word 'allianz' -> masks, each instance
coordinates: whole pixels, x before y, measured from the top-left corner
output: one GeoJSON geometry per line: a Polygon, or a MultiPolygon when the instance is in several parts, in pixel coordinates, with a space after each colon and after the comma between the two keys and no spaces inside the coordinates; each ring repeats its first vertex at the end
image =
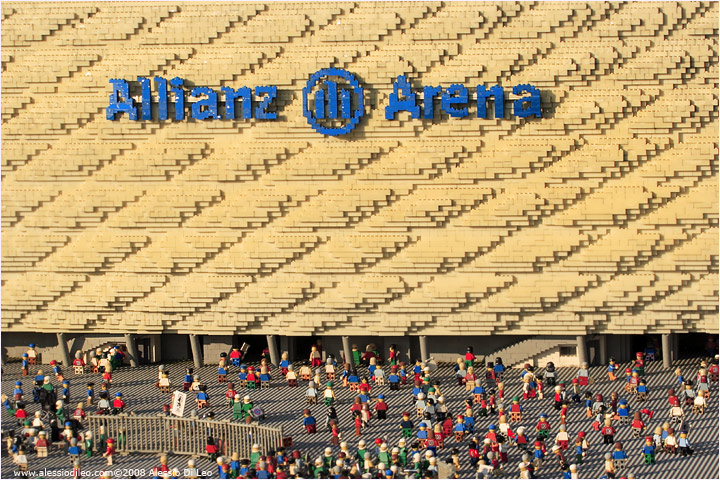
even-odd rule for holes
{"type": "MultiPolygon", "coordinates": [[[[190,107],[191,118],[198,120],[217,119],[253,118],[267,120],[277,119],[277,112],[268,111],[277,96],[277,86],[258,86],[253,90],[248,87],[233,88],[229,87],[221,87],[225,102],[224,116],[219,115],[218,93],[209,87],[193,87],[188,94],[196,99],[190,107]],[[235,106],[239,99],[241,108],[238,116],[235,106]]],[[[126,113],[131,120],[152,120],[151,80],[145,77],[138,77],[141,89],[141,99],[139,110],[130,94],[129,82],[122,79],[110,79],[114,89],[109,98],[109,105],[106,109],[106,119],[115,120],[118,113],[126,113]]],[[[173,93],[174,120],[179,121],[185,120],[186,108],[186,91],[182,88],[185,82],[182,78],[176,77],[169,81],[170,89],[166,78],[154,77],[157,92],[158,120],[168,120],[169,93],[173,93]]]]}

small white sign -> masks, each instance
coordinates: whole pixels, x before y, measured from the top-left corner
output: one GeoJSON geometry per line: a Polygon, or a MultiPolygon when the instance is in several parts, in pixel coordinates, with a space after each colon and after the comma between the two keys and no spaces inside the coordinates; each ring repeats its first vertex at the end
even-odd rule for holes
{"type": "Polygon", "coordinates": [[[187,393],[180,391],[174,391],[172,398],[172,406],[171,413],[176,416],[183,417],[184,415],[184,411],[187,398],[187,393]]]}

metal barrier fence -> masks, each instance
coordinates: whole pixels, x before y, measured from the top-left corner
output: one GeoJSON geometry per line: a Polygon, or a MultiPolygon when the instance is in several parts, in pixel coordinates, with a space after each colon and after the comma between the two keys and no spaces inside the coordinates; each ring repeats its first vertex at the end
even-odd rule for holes
{"type": "Polygon", "coordinates": [[[119,453],[166,453],[196,455],[205,455],[208,437],[214,438],[221,455],[230,455],[234,452],[238,452],[241,458],[249,458],[253,443],[259,444],[264,452],[282,445],[282,429],[262,426],[233,423],[227,420],[220,421],[169,416],[138,416],[122,414],[118,415],[91,415],[87,417],[89,427],[94,439],[100,438],[100,425],[105,427],[105,438],[114,438],[116,449],[119,453]]]}

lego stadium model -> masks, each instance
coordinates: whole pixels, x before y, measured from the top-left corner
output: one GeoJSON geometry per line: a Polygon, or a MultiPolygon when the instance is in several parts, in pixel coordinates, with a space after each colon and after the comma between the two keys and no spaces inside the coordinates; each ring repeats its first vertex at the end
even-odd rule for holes
{"type": "Polygon", "coordinates": [[[322,478],[718,478],[718,89],[719,2],[2,2],[1,286],[2,432],[8,446],[2,454],[2,478],[286,478],[296,476],[322,478]]]}

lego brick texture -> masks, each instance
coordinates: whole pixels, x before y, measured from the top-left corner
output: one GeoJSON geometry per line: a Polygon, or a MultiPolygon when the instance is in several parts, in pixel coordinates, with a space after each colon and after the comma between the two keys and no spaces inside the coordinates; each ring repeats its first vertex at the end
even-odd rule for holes
{"type": "Polygon", "coordinates": [[[718,2],[488,3],[441,2],[405,3],[43,3],[2,4],[2,331],[329,335],[452,335],[718,332],[718,2]],[[113,77],[135,82],[138,76],[181,77],[201,87],[278,85],[278,120],[132,121],[125,114],[110,122],[105,114],[113,77]],[[542,118],[513,118],[507,100],[505,118],[454,118],[437,111],[434,119],[413,119],[405,111],[386,121],[384,112],[397,75],[405,75],[420,98],[423,86],[478,86],[534,84],[542,93],[542,118]],[[326,67],[353,71],[365,89],[365,115],[356,129],[340,138],[315,133],[302,114],[302,89],[311,74],[326,67]]]}

